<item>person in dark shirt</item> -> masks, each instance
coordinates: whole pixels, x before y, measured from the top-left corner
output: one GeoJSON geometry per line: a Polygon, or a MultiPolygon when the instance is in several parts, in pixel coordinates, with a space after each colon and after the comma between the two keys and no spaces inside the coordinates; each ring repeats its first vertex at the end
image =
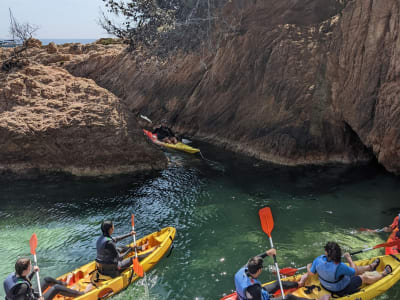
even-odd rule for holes
{"type": "Polygon", "coordinates": [[[161,122],[161,125],[155,128],[152,133],[155,134],[157,134],[157,139],[160,141],[171,144],[176,144],[178,141],[175,135],[171,129],[167,126],[167,122],[164,118],[161,122]]]}
{"type": "Polygon", "coordinates": [[[9,275],[4,282],[4,289],[6,293],[6,300],[52,300],[58,293],[66,297],[77,297],[84,294],[83,292],[77,291],[66,287],[66,283],[55,279],[51,277],[45,277],[44,282],[41,286],[41,290],[45,292],[41,298],[37,292],[35,292],[31,284],[31,280],[35,273],[39,271],[39,267],[35,266],[32,271],[31,261],[27,258],[19,258],[15,265],[15,272],[9,275]],[[46,291],[49,286],[51,288],[46,291]]]}
{"type": "MultiPolygon", "coordinates": [[[[283,299],[282,296],[276,297],[270,296],[280,289],[279,282],[276,281],[263,287],[258,279],[257,279],[262,272],[263,268],[263,259],[267,256],[272,256],[276,255],[276,250],[272,248],[261,254],[250,259],[246,266],[242,267],[235,275],[235,285],[237,294],[239,300],[267,300],[271,299],[275,300],[279,300],[283,299]]],[[[303,276],[300,282],[282,281],[282,285],[284,289],[298,288],[304,285],[303,276]]],[[[285,299],[290,300],[307,300],[307,298],[298,297],[291,294],[285,295],[285,299]]],[[[329,300],[330,296],[327,295],[317,300],[329,300]]]]}
{"type": "MultiPolygon", "coordinates": [[[[98,239],[96,245],[97,251],[96,262],[97,268],[101,274],[113,277],[119,276],[121,272],[133,264],[133,257],[124,258],[126,255],[135,250],[135,247],[125,247],[127,246],[117,247],[116,244],[117,242],[131,236],[135,235],[136,231],[132,231],[127,234],[117,237],[110,237],[114,231],[114,226],[112,221],[103,221],[101,226],[102,234],[98,239]]],[[[137,251],[143,251],[147,246],[147,244],[136,248],[137,251]]]]}

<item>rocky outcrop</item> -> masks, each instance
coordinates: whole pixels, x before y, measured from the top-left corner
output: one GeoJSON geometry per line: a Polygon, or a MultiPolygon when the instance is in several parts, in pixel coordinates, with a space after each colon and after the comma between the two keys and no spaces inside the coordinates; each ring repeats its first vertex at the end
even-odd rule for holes
{"type": "Polygon", "coordinates": [[[162,152],[147,141],[132,115],[116,96],[104,89],[97,86],[92,80],[74,77],[64,69],[32,63],[27,67],[7,73],[0,71],[0,172],[10,172],[27,175],[33,171],[46,172],[64,172],[80,176],[112,175],[140,171],[158,170],[166,167],[166,159],[162,152]]]}
{"type": "MultiPolygon", "coordinates": [[[[176,129],[217,144],[266,160],[287,165],[328,163],[332,162],[355,163],[376,159],[390,171],[400,175],[400,142],[399,61],[400,53],[399,2],[395,0],[380,1],[366,0],[322,0],[238,1],[242,8],[239,30],[212,42],[217,51],[177,56],[164,63],[154,58],[143,62],[139,51],[130,55],[123,52],[117,55],[100,58],[94,57],[76,63],[71,61],[67,67],[73,74],[91,77],[99,84],[124,99],[132,111],[146,114],[155,120],[166,117],[176,129]]],[[[229,16],[230,7],[226,6],[226,11],[229,16]]]]}

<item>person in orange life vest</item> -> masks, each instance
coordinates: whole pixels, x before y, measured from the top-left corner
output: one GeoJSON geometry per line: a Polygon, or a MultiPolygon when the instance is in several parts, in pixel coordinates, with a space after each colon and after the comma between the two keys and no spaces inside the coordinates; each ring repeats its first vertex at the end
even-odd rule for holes
{"type": "Polygon", "coordinates": [[[400,212],[399,215],[395,217],[395,218],[391,225],[384,227],[384,232],[389,232],[396,231],[396,238],[400,238],[400,212]]]}

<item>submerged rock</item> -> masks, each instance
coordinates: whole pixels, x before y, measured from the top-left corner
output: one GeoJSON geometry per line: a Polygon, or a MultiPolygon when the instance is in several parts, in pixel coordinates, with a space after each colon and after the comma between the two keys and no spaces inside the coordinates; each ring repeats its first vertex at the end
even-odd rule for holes
{"type": "Polygon", "coordinates": [[[116,96],[104,89],[97,86],[92,80],[74,77],[64,69],[46,66],[34,63],[20,70],[15,70],[9,73],[0,72],[0,145],[0,172],[11,172],[19,174],[25,174],[36,170],[40,172],[64,172],[80,176],[88,176],[111,175],[141,171],[158,170],[166,167],[166,159],[162,152],[147,141],[132,115],[116,96]]]}

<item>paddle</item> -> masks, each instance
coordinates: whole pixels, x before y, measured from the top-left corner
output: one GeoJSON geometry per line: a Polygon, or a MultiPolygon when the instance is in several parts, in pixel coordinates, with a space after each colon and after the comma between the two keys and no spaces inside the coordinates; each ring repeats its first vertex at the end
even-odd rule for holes
{"type": "MultiPolygon", "coordinates": [[[[397,241],[388,242],[376,245],[372,247],[363,249],[361,250],[350,253],[350,255],[353,255],[368,251],[379,248],[385,247],[391,247],[397,245],[399,248],[400,244],[400,240],[395,240],[397,241]]],[[[292,276],[299,270],[306,269],[307,266],[303,266],[305,267],[296,268],[292,268],[290,267],[281,269],[280,272],[282,274],[286,276],[292,276]]]]}
{"type": "MultiPolygon", "coordinates": [[[[141,277],[145,276],[144,275],[144,272],[142,267],[139,262],[137,254],[136,243],[136,235],[133,235],[134,244],[135,250],[135,257],[133,261],[133,269],[136,274],[141,277]]],[[[134,232],[134,215],[132,213],[131,217],[132,229],[134,232]]]]}
{"type": "MultiPolygon", "coordinates": [[[[37,238],[36,233],[33,233],[31,237],[29,242],[30,244],[30,249],[31,253],[34,257],[34,262],[37,267],[36,249],[37,245],[37,238]]],[[[39,271],[36,272],[38,286],[39,296],[42,297],[42,293],[40,284],[39,271]]]]}
{"type": "MultiPolygon", "coordinates": [[[[269,236],[270,244],[271,248],[274,248],[272,239],[271,234],[272,231],[274,226],[274,223],[271,210],[268,206],[259,210],[259,215],[262,228],[265,233],[269,236]]],[[[282,299],[285,299],[285,297],[280,275],[279,269],[276,257],[276,255],[273,255],[273,257],[277,274],[277,276],[280,288],[281,289],[282,299]]]]}
{"type": "Polygon", "coordinates": [[[399,248],[400,244],[400,239],[398,240],[397,240],[380,244],[376,245],[372,247],[363,249],[355,252],[350,253],[350,255],[354,255],[360,253],[375,249],[385,247],[391,247],[397,245],[399,248]]]}
{"type": "Polygon", "coordinates": [[[357,229],[360,231],[373,232],[383,232],[384,230],[384,228],[378,229],[374,229],[362,228],[357,229]]]}

